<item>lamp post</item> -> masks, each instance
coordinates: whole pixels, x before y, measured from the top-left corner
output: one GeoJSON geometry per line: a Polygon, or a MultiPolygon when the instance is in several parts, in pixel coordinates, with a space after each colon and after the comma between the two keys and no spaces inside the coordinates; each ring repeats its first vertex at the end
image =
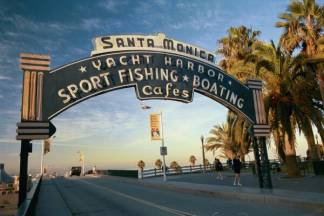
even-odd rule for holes
{"type": "Polygon", "coordinates": [[[43,140],[42,144],[41,155],[41,167],[40,168],[42,169],[40,171],[42,172],[40,172],[42,176],[44,172],[44,164],[43,166],[44,162],[44,146],[45,144],[43,140]]]}
{"type": "Polygon", "coordinates": [[[203,173],[207,172],[206,171],[205,159],[204,144],[204,137],[202,134],[200,138],[201,138],[202,151],[203,163],[203,173]]]}
{"type": "MultiPolygon", "coordinates": [[[[165,154],[162,155],[163,159],[163,180],[165,183],[166,179],[166,169],[165,158],[165,154]]],[[[162,147],[164,147],[164,130],[163,125],[162,112],[160,112],[161,120],[162,136],[162,141],[161,139],[162,143],[162,147]]]]}
{"type": "MultiPolygon", "coordinates": [[[[163,125],[162,112],[158,113],[160,114],[161,128],[162,134],[161,138],[162,146],[161,148],[162,150],[165,146],[164,145],[164,129],[163,125]]],[[[163,180],[165,183],[166,179],[166,170],[165,157],[165,153],[162,154],[162,151],[160,150],[162,155],[163,161],[163,180]]],[[[141,107],[144,111],[145,110],[153,108],[145,104],[141,101],[140,102],[141,107]]]]}
{"type": "Polygon", "coordinates": [[[84,177],[84,173],[85,161],[84,163],[85,158],[83,152],[79,151],[76,153],[78,153],[80,157],[79,161],[82,162],[82,174],[84,177]]]}

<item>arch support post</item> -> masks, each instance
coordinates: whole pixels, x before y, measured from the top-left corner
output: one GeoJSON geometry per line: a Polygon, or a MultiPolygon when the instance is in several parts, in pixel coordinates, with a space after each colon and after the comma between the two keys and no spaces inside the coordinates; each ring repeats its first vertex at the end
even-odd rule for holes
{"type": "Polygon", "coordinates": [[[23,72],[22,106],[21,111],[21,122],[17,123],[17,134],[16,139],[21,141],[20,163],[19,184],[19,191],[18,206],[20,206],[26,199],[28,187],[28,157],[30,152],[32,152],[32,145],[31,140],[42,140],[48,137],[48,133],[43,130],[48,123],[43,123],[43,84],[44,72],[48,72],[50,69],[50,57],[47,55],[43,55],[27,53],[20,53],[20,68],[23,72]]]}
{"type": "Polygon", "coordinates": [[[270,169],[270,165],[267,152],[266,139],[266,137],[254,137],[253,140],[253,147],[255,159],[256,173],[257,171],[259,186],[261,188],[272,189],[272,183],[270,169]]]}
{"type": "Polygon", "coordinates": [[[272,189],[272,183],[270,169],[270,165],[267,151],[267,147],[266,143],[267,139],[270,135],[270,126],[268,125],[265,111],[263,98],[262,93],[262,81],[260,80],[252,79],[247,81],[247,86],[252,90],[255,114],[255,123],[253,126],[253,147],[255,159],[256,173],[257,171],[259,186],[261,188],[272,189]]]}
{"type": "Polygon", "coordinates": [[[23,203],[26,198],[27,194],[28,174],[28,156],[31,149],[31,145],[30,140],[21,140],[21,144],[20,161],[19,183],[19,193],[18,206],[19,206],[23,203]]]}

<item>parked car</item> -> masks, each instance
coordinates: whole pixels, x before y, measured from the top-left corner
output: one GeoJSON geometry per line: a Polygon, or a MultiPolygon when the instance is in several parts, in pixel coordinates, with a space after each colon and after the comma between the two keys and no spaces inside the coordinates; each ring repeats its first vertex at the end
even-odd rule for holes
{"type": "Polygon", "coordinates": [[[82,170],[81,166],[74,166],[76,167],[72,167],[69,174],[70,176],[77,175],[75,176],[80,176],[81,174],[81,168],[82,170]]]}

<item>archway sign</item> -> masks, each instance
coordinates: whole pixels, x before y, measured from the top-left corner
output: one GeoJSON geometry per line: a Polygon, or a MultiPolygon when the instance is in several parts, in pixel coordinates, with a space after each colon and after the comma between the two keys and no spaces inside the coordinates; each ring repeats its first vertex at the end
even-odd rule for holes
{"type": "MultiPolygon", "coordinates": [[[[21,122],[17,124],[17,139],[22,141],[22,152],[28,151],[29,141],[37,139],[45,139],[55,134],[55,128],[50,121],[59,114],[82,101],[100,94],[123,88],[134,88],[139,100],[156,99],[172,100],[189,103],[193,100],[195,92],[202,94],[224,105],[236,113],[245,117],[253,125],[254,145],[260,187],[272,188],[265,142],[265,137],[269,136],[269,127],[266,120],[262,95],[262,82],[256,79],[248,80],[245,85],[219,68],[215,63],[215,55],[208,51],[186,43],[171,39],[160,33],[156,35],[123,35],[97,37],[93,41],[94,48],[90,57],[67,64],[52,70],[50,68],[50,57],[45,55],[22,53],[20,57],[21,67],[24,76],[23,83],[21,122]]],[[[21,169],[27,166],[28,152],[26,156],[21,155],[21,169]]]]}

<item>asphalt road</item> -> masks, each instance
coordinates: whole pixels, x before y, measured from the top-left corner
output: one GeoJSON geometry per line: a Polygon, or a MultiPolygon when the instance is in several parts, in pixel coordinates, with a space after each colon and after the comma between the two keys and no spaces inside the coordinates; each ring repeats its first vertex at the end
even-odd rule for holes
{"type": "Polygon", "coordinates": [[[281,206],[273,206],[231,199],[222,199],[205,196],[201,196],[184,193],[149,188],[130,182],[124,182],[117,178],[101,177],[103,178],[65,178],[61,177],[50,180],[44,180],[42,184],[36,208],[35,215],[39,216],[64,215],[111,215],[115,216],[126,215],[152,216],[183,215],[203,215],[214,216],[227,215],[248,216],[257,215],[270,216],[291,215],[295,216],[302,215],[319,215],[322,213],[306,209],[294,209],[281,206]]]}

